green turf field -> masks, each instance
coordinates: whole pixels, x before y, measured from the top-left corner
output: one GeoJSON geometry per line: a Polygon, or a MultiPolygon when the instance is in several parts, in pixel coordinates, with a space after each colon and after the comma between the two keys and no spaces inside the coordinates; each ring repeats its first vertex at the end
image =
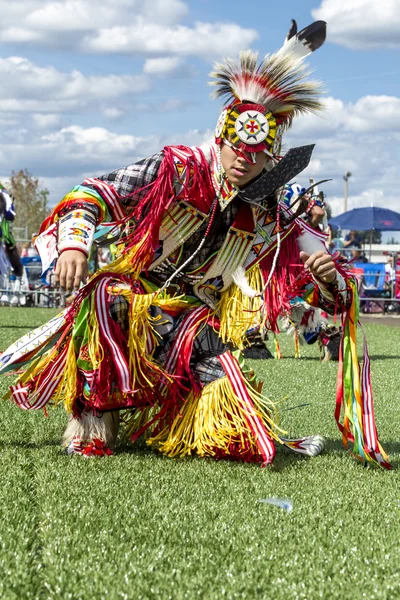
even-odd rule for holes
{"type": "MultiPolygon", "coordinates": [[[[399,475],[400,435],[400,328],[367,324],[378,429],[395,468],[390,472],[364,468],[343,449],[333,416],[336,364],[320,362],[317,347],[306,348],[302,360],[255,361],[251,363],[266,383],[265,389],[273,400],[288,395],[281,405],[281,423],[293,436],[321,432],[327,439],[327,451],[317,458],[307,460],[280,449],[272,467],[193,459],[176,460],[160,457],[142,446],[132,447],[121,441],[114,456],[101,459],[62,456],[58,443],[66,420],[62,410],[52,410],[49,415],[26,413],[9,403],[0,402],[0,596],[2,600],[40,599],[103,600],[138,599],[171,600],[269,599],[274,600],[355,599],[400,599],[400,479],[399,475]],[[294,504],[292,513],[257,501],[270,497],[290,498],[294,504]]],[[[25,332],[53,316],[55,311],[43,309],[0,308],[0,351],[25,332]]],[[[292,342],[281,335],[282,348],[286,358],[293,355],[292,342]]],[[[11,378],[0,378],[0,393],[5,392],[11,378]]]]}

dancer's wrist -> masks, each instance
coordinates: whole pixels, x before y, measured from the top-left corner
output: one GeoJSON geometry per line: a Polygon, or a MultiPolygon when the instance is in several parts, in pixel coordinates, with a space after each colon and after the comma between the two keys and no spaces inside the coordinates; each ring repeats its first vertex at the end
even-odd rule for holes
{"type": "Polygon", "coordinates": [[[58,222],[58,238],[57,249],[59,254],[69,250],[81,251],[88,258],[93,241],[96,224],[95,218],[91,212],[83,209],[78,209],[69,212],[61,217],[58,222]]]}

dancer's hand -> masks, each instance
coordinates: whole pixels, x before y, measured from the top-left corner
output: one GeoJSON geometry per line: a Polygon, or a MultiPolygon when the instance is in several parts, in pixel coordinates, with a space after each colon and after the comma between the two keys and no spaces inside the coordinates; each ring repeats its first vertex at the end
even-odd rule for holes
{"type": "Polygon", "coordinates": [[[300,257],[307,269],[318,279],[324,283],[331,283],[335,281],[337,276],[337,272],[336,267],[331,255],[323,251],[316,252],[310,255],[303,251],[300,252],[300,257]]]}
{"type": "Polygon", "coordinates": [[[80,286],[81,282],[86,283],[88,272],[88,260],[85,254],[78,250],[65,250],[58,258],[55,271],[55,281],[59,284],[61,288],[67,291],[78,290],[80,286]]]}

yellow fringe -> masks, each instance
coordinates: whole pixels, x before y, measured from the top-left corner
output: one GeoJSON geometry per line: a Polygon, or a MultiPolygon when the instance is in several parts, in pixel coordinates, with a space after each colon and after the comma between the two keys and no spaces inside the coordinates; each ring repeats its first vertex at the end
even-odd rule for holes
{"type": "Polygon", "coordinates": [[[93,369],[98,369],[101,363],[104,358],[104,352],[103,348],[100,343],[99,323],[96,314],[94,310],[90,310],[88,314],[88,338],[87,347],[88,353],[93,369]]]}
{"type": "MultiPolygon", "coordinates": [[[[22,384],[31,382],[34,378],[38,375],[54,360],[58,357],[59,353],[57,350],[52,349],[34,361],[23,373],[16,381],[15,384],[22,384]]],[[[32,391],[30,395],[30,399],[31,403],[34,401],[38,386],[36,386],[32,391]]],[[[10,399],[11,395],[10,389],[2,398],[4,400],[10,399]]],[[[63,376],[63,372],[62,374],[58,376],[59,382],[56,389],[56,393],[59,390],[61,378],[63,376]]]]}
{"type": "Polygon", "coordinates": [[[191,393],[186,400],[181,410],[171,425],[167,425],[162,431],[155,436],[148,439],[146,443],[150,446],[156,448],[165,455],[172,457],[182,457],[192,453],[195,449],[195,442],[193,422],[199,399],[191,393]]]}
{"type": "Polygon", "coordinates": [[[113,272],[119,274],[128,274],[137,278],[145,266],[136,259],[136,257],[138,252],[143,245],[146,244],[149,233],[147,233],[141,242],[134,246],[129,250],[125,250],[116,260],[100,269],[100,271],[107,272],[113,272]]]}
{"type": "Polygon", "coordinates": [[[76,362],[77,358],[74,345],[72,339],[69,341],[69,347],[67,352],[65,368],[64,368],[60,382],[53,397],[53,403],[57,404],[63,400],[65,409],[68,413],[72,413],[75,401],[76,401],[77,375],[77,366],[76,362]]]}
{"type": "Polygon", "coordinates": [[[147,378],[142,368],[142,364],[143,356],[147,355],[146,348],[148,335],[157,346],[157,339],[152,326],[153,319],[149,313],[149,309],[154,300],[154,294],[148,294],[144,295],[136,294],[132,294],[130,304],[129,327],[128,349],[129,351],[129,364],[130,370],[133,380],[132,384],[134,388],[138,385],[149,385],[151,388],[154,384],[147,378]]]}
{"type": "Polygon", "coordinates": [[[297,330],[295,328],[294,333],[294,358],[298,359],[301,355],[300,350],[299,338],[299,334],[297,330]]]}
{"type": "MultiPolygon", "coordinates": [[[[159,409],[159,407],[151,406],[142,408],[134,409],[131,413],[129,417],[127,417],[125,421],[126,425],[125,433],[127,438],[130,438],[146,425],[148,423],[149,423],[159,409]]],[[[151,430],[157,423],[154,425],[145,432],[145,436],[149,436],[151,434],[151,430]]]]}
{"type": "MultiPolygon", "coordinates": [[[[232,284],[229,288],[221,293],[221,298],[217,307],[217,313],[220,318],[221,325],[219,335],[224,343],[230,342],[236,347],[242,350],[246,345],[246,332],[250,329],[256,326],[262,326],[263,321],[262,306],[262,301],[260,297],[252,298],[245,295],[236,284],[232,284]]],[[[259,292],[263,291],[263,279],[259,266],[255,265],[246,275],[249,283],[252,288],[259,292]]]]}
{"type": "MultiPolygon", "coordinates": [[[[258,451],[255,437],[249,426],[247,418],[247,410],[235,393],[227,377],[223,377],[205,386],[200,397],[190,394],[171,426],[167,426],[157,435],[147,440],[147,444],[158,449],[162,453],[170,457],[181,457],[195,453],[201,456],[215,456],[217,448],[227,454],[232,443],[238,444],[243,452],[247,452],[247,443],[250,442],[251,449],[256,455],[258,451]]],[[[263,397],[248,383],[246,388],[253,402],[256,415],[261,418],[270,436],[281,444],[278,432],[284,434],[283,430],[278,427],[276,411],[274,404],[263,397]]]]}
{"type": "Polygon", "coordinates": [[[145,386],[153,387],[154,383],[147,377],[143,368],[143,358],[145,355],[148,362],[148,366],[153,366],[155,370],[159,370],[163,377],[167,380],[171,380],[171,377],[156,363],[151,363],[151,356],[146,349],[148,336],[150,336],[154,349],[159,345],[160,339],[153,326],[163,319],[162,315],[151,316],[149,309],[152,306],[161,308],[165,307],[186,309],[187,303],[180,296],[171,298],[166,295],[162,295],[158,296],[157,293],[141,294],[135,294],[129,289],[119,288],[118,291],[127,300],[129,307],[129,327],[128,338],[129,366],[132,377],[132,387],[139,390],[145,386]]]}
{"type": "Polygon", "coordinates": [[[277,359],[282,359],[282,354],[279,342],[277,337],[275,333],[274,335],[274,358],[277,359]]]}

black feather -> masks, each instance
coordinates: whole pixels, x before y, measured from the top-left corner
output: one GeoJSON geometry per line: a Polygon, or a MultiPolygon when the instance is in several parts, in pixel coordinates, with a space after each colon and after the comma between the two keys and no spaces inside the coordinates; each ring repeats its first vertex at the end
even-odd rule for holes
{"type": "Polygon", "coordinates": [[[286,37],[286,41],[290,40],[293,37],[297,34],[297,24],[295,20],[293,18],[291,21],[291,25],[286,37]]]}
{"type": "Polygon", "coordinates": [[[297,38],[305,44],[307,45],[311,52],[313,52],[319,48],[324,43],[326,39],[326,35],[327,23],[320,20],[313,23],[303,29],[297,34],[297,38]]]}

